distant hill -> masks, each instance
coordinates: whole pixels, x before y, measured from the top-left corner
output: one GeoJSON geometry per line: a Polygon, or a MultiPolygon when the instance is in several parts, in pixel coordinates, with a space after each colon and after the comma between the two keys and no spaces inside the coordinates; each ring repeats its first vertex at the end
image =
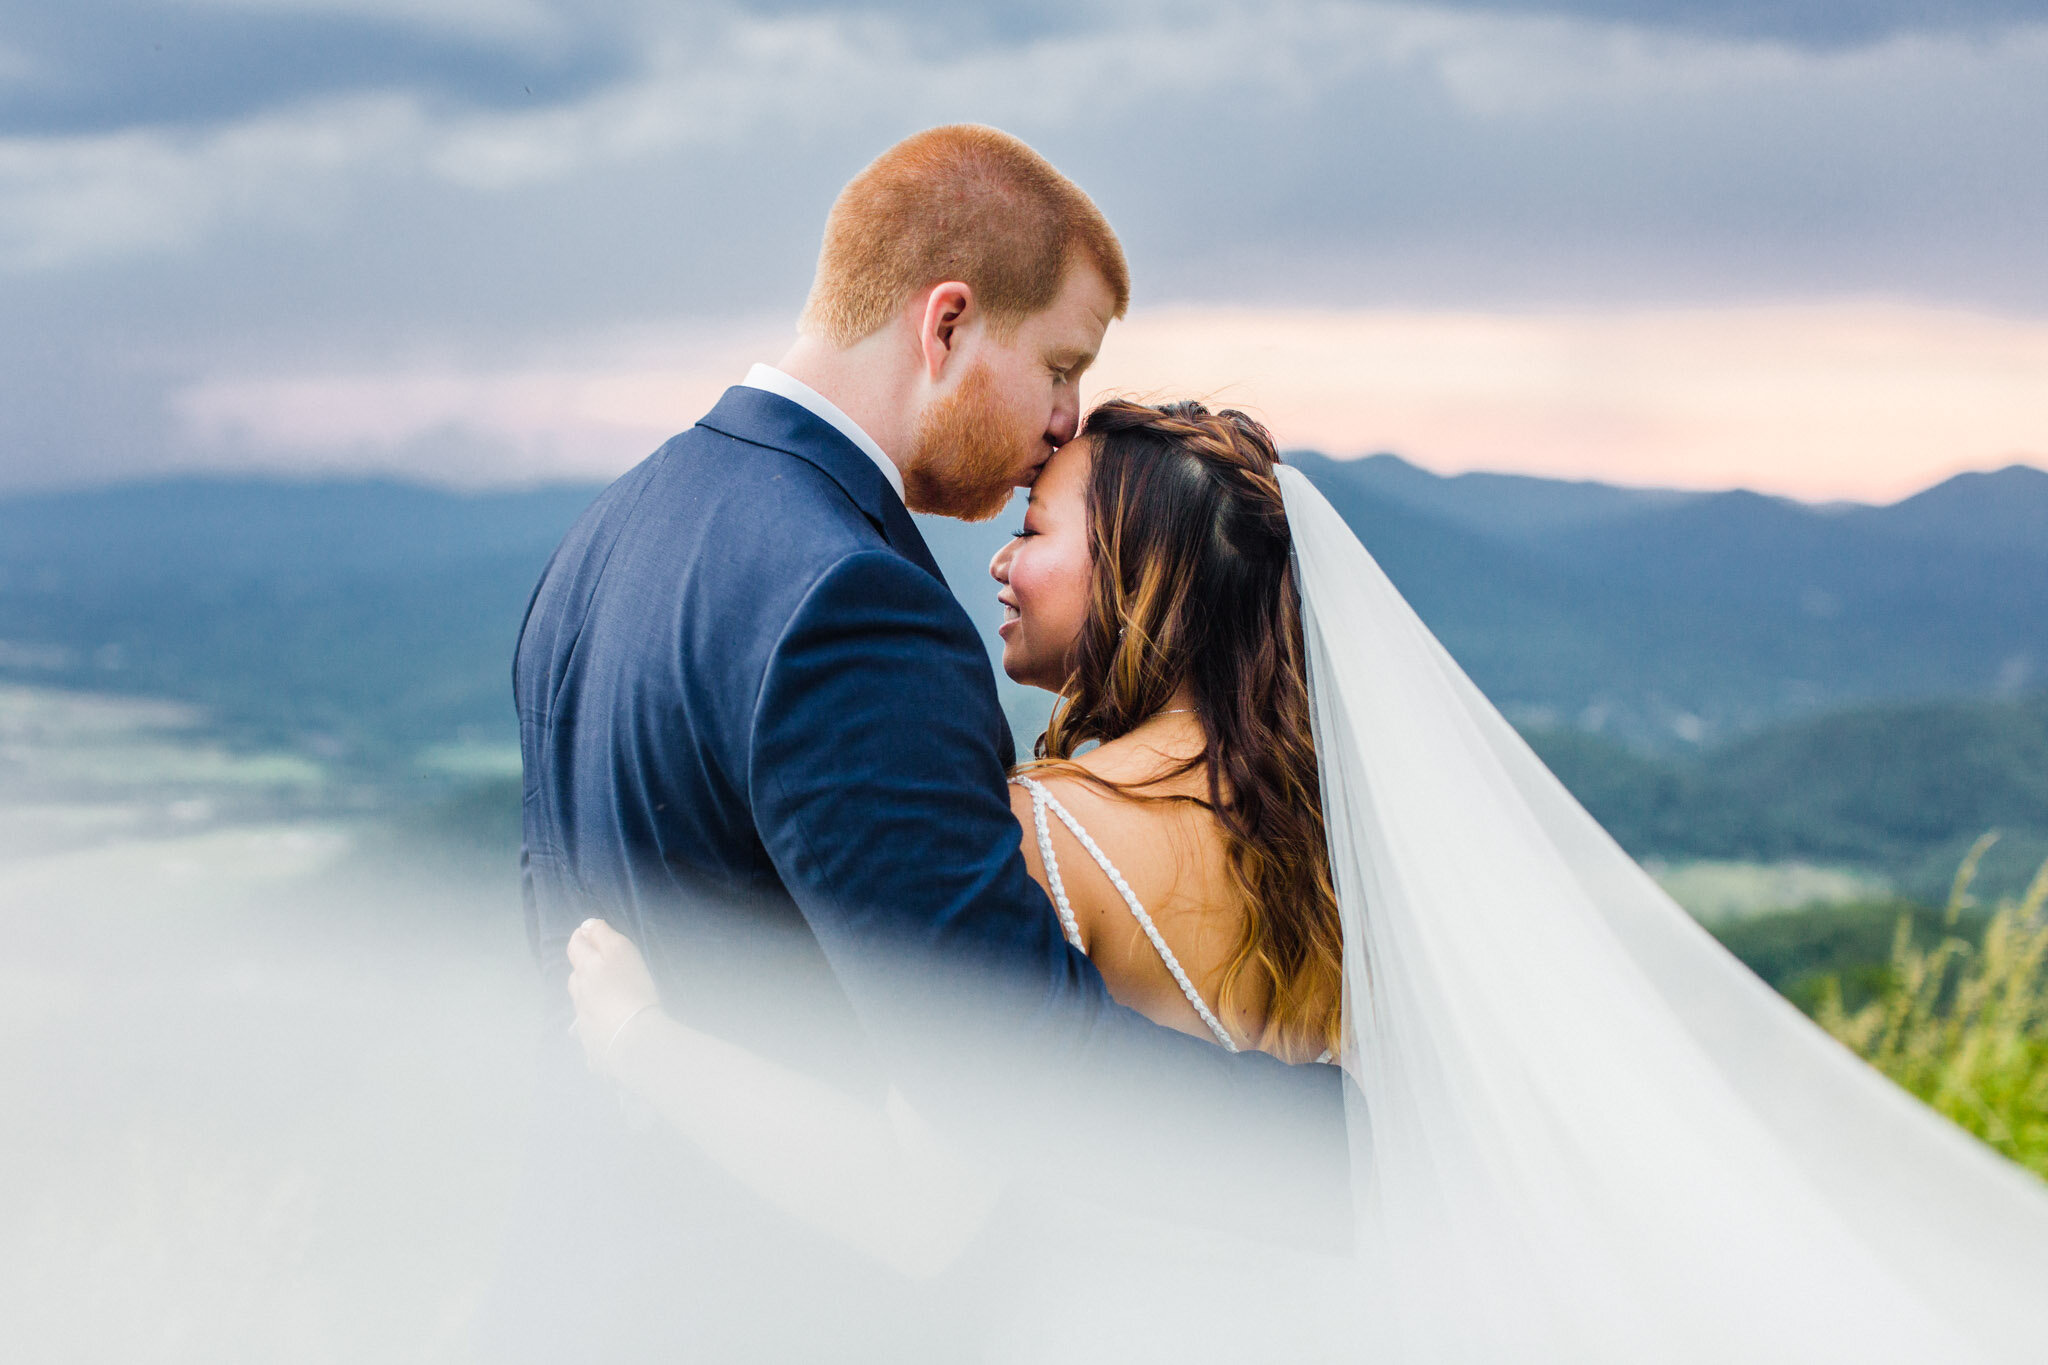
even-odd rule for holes
{"type": "MultiPolygon", "coordinates": [[[[1881,870],[1910,895],[1936,900],[1969,840],[1993,825],[2010,833],[1986,865],[1986,886],[2007,888],[2048,854],[2048,699],[2041,698],[2048,648],[2048,475],[2027,468],[1959,477],[1890,507],[1813,507],[1743,492],[1690,494],[1501,476],[1437,477],[1388,457],[1349,464],[1295,455],[1474,679],[1520,723],[1561,777],[1632,852],[1644,857],[1835,861],[1881,870]]],[[[401,790],[428,751],[499,753],[516,738],[509,696],[510,651],[529,591],[561,534],[597,490],[589,485],[466,495],[385,481],[184,480],[0,500],[0,680],[200,702],[229,743],[299,752],[363,791],[401,790]]],[[[951,584],[992,644],[999,613],[986,563],[1015,525],[1014,516],[978,526],[924,519],[925,533],[951,584]]],[[[1015,729],[1026,742],[1043,726],[1047,696],[998,680],[1015,729]]]]}
{"type": "Polygon", "coordinates": [[[1850,509],[1851,521],[1896,537],[1944,545],[1973,544],[1981,547],[2038,552],[2048,540],[2048,471],[2016,464],[1994,472],[1960,474],[1891,506],[1850,509]]]}
{"type": "Polygon", "coordinates": [[[2048,474],[2023,467],[1953,479],[1892,507],[1816,507],[1742,491],[1700,495],[1494,478],[1455,516],[1444,513],[1464,484],[1384,462],[1349,464],[1306,455],[1293,457],[1356,528],[1382,565],[1482,688],[1517,719],[1604,731],[1639,746],[1664,749],[1751,730],[1776,719],[1884,698],[2016,696],[2048,684],[2048,474]]]}
{"type": "MultiPolygon", "coordinates": [[[[1435,476],[1388,455],[1345,463],[1305,454],[1289,456],[1314,478],[1473,678],[1520,723],[1587,730],[1643,750],[1679,753],[1786,719],[1870,701],[2021,696],[2048,683],[2048,473],[2025,468],[1958,477],[1889,507],[1814,507],[1744,492],[1703,494],[1500,475],[1435,476]]],[[[0,499],[0,679],[181,697],[208,705],[225,728],[376,769],[434,743],[509,739],[508,658],[526,595],[562,531],[596,491],[591,485],[466,495],[386,481],[183,480],[0,499]]],[[[924,522],[950,583],[992,640],[998,612],[985,566],[1015,522],[924,522]]],[[[1044,715],[1044,696],[1004,684],[1005,705],[1027,737],[1044,715]]]]}
{"type": "Polygon", "coordinates": [[[370,772],[381,770],[438,741],[515,737],[509,694],[509,653],[527,595],[559,536],[597,490],[570,486],[468,496],[385,481],[306,482],[188,479],[0,500],[0,676],[30,683],[169,696],[205,704],[226,733],[252,743],[292,745],[370,772]]]}
{"type": "Polygon", "coordinates": [[[1550,534],[1573,531],[1683,502],[1703,495],[1682,490],[1624,487],[1589,481],[1569,481],[1522,475],[1476,472],[1441,477],[1389,453],[1340,462],[1309,452],[1294,452],[1286,458],[1319,477],[1341,477],[1357,490],[1401,503],[1471,531],[1507,540],[1532,541],[1550,534]]]}
{"type": "MultiPolygon", "coordinates": [[[[1697,491],[1482,472],[1441,476],[1386,453],[1339,461],[1314,452],[1292,452],[1285,458],[1319,478],[1339,479],[1354,490],[1399,502],[1415,510],[1496,539],[1531,543],[1721,496],[1697,491]]],[[[1808,505],[1785,499],[1763,499],[1820,518],[1840,517],[1854,525],[1894,537],[1952,545],[2040,549],[2048,535],[2048,470],[2016,464],[1997,471],[1961,473],[1891,505],[1876,506],[1846,503],[1808,505]]]]}
{"type": "Polygon", "coordinates": [[[2003,837],[1986,860],[1980,880],[1988,893],[2015,892],[2048,856],[2048,693],[2016,701],[1960,701],[1865,706],[1782,723],[1691,756],[1650,756],[1582,732],[1560,729],[1527,732],[1534,748],[1596,818],[1634,855],[1670,859],[1805,860],[1880,869],[1922,903],[1941,903],[1961,856],[1978,836],[1995,828],[2003,837]]]}

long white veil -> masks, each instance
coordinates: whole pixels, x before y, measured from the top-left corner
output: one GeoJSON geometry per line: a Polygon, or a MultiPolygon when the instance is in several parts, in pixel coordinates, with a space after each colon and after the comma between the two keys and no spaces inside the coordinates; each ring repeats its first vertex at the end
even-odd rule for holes
{"type": "Polygon", "coordinates": [[[1722,950],[1598,827],[1450,659],[1328,502],[1298,470],[1282,468],[1305,622],[1329,846],[1344,919],[1349,1022],[1344,1063],[1358,1082],[1359,1220],[1375,1358],[1408,1362],[2038,1361],[2048,1355],[2048,1188],[1919,1104],[1819,1030],[1722,950]]]}

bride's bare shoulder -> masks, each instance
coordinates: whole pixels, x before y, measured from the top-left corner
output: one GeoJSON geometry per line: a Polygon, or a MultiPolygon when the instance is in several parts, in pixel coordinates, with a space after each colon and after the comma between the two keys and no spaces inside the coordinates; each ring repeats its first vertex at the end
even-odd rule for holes
{"type": "MultiPolygon", "coordinates": [[[[1187,760],[1200,755],[1200,738],[1145,728],[1098,746],[1063,762],[1029,768],[1025,772],[1087,826],[1106,821],[1105,830],[1140,827],[1187,813],[1186,803],[1159,798],[1192,797],[1202,801],[1208,796],[1206,771],[1198,761],[1191,766],[1187,760]]],[[[1022,823],[1032,823],[1032,800],[1027,790],[1012,788],[1012,805],[1022,823]]]]}

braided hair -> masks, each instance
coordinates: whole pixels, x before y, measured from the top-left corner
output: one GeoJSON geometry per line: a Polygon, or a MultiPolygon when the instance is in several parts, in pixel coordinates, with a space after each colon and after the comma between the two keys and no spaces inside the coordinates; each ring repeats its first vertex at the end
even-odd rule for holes
{"type": "MultiPolygon", "coordinates": [[[[1342,936],[1327,856],[1289,528],[1275,468],[1280,459],[1265,428],[1242,413],[1185,401],[1156,407],[1118,399],[1093,409],[1080,434],[1095,443],[1086,504],[1093,561],[1090,604],[1051,722],[1035,748],[1040,761],[1063,768],[1084,742],[1112,740],[1156,715],[1185,685],[1205,734],[1205,749],[1166,778],[1205,768],[1209,809],[1223,827],[1230,875],[1244,907],[1244,929],[1227,963],[1220,1004],[1266,1017],[1264,1047],[1294,1061],[1339,1045],[1342,991],[1342,936]]],[[[1073,769],[1086,780],[1140,799],[1197,800],[1151,796],[1073,769]]]]}

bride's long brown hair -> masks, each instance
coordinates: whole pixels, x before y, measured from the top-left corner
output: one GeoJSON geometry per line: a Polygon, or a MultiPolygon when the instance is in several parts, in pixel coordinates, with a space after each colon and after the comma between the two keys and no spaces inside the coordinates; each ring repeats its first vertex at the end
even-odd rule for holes
{"type": "Polygon", "coordinates": [[[1090,412],[1080,436],[1094,441],[1087,504],[1092,563],[1090,604],[1052,720],[1035,748],[1040,763],[1137,799],[1187,800],[1206,805],[1223,827],[1230,873],[1246,914],[1242,935],[1226,965],[1220,1005],[1265,1015],[1264,1048],[1296,1062],[1340,1047],[1342,952],[1338,910],[1329,872],[1290,537],[1270,434],[1245,414],[1185,401],[1158,407],[1111,399],[1090,412]],[[1118,738],[1161,711],[1185,685],[1206,738],[1202,754],[1142,785],[1149,788],[1203,766],[1209,799],[1152,795],[1068,766],[1081,744],[1118,738]]]}

